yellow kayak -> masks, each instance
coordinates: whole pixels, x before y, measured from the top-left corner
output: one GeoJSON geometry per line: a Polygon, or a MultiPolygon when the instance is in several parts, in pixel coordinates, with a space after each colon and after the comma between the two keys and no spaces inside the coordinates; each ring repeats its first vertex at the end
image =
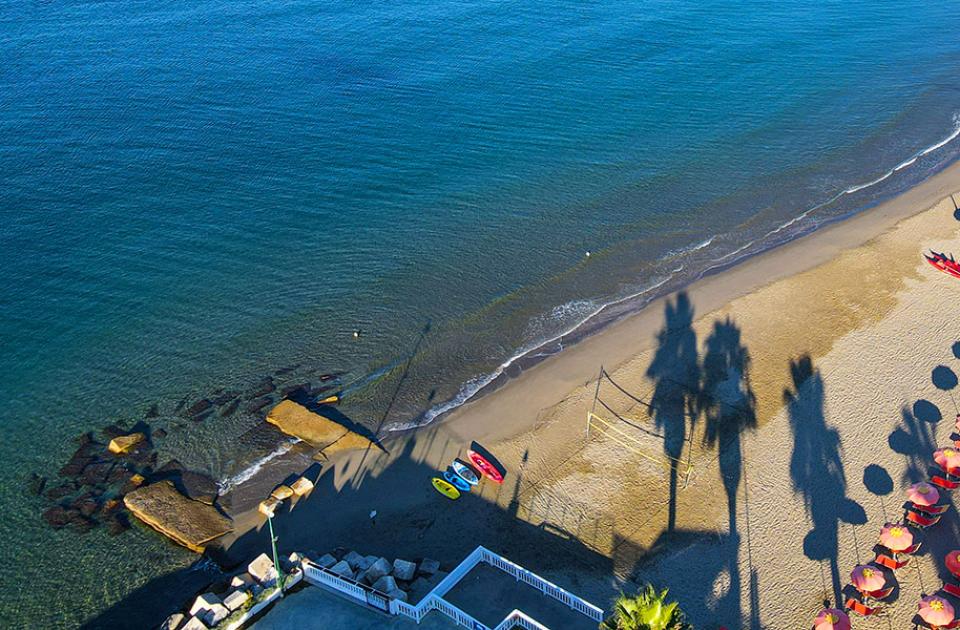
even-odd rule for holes
{"type": "Polygon", "coordinates": [[[448,498],[448,499],[455,500],[459,498],[461,494],[459,490],[449,483],[438,477],[431,478],[432,486],[440,493],[448,498]]]}

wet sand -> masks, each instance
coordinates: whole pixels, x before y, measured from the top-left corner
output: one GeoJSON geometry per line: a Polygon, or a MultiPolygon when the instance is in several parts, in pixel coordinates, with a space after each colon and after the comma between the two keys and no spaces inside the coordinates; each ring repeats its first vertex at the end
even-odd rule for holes
{"type": "MultiPolygon", "coordinates": [[[[395,558],[434,557],[450,568],[479,543],[488,546],[604,607],[619,590],[647,580],[670,588],[698,627],[721,622],[733,627],[806,628],[823,598],[836,599],[856,561],[868,561],[881,524],[900,515],[905,486],[926,476],[930,451],[948,439],[956,412],[952,399],[960,362],[951,349],[960,336],[955,324],[960,283],[927,265],[920,254],[928,248],[960,252],[960,226],[950,194],[960,190],[960,163],[876,208],[709,277],[584,340],[430,426],[385,440],[386,452],[345,453],[324,464],[315,491],[275,520],[281,548],[325,551],[339,546],[395,558]],[[496,456],[508,472],[502,487],[487,481],[474,493],[452,503],[430,489],[429,478],[476,441],[496,456]],[[619,434],[586,433],[586,412],[591,409],[601,364],[624,391],[602,381],[603,419],[620,413],[619,434]],[[665,452],[693,465],[689,475],[664,463],[665,452]]],[[[247,559],[267,546],[265,526],[254,505],[290,472],[309,465],[309,455],[296,449],[229,496],[237,528],[219,551],[229,561],[247,559]]],[[[960,538],[960,524],[953,509],[929,535],[916,567],[899,573],[899,599],[891,611],[895,624],[908,625],[921,591],[936,591],[943,553],[960,538]]]]}

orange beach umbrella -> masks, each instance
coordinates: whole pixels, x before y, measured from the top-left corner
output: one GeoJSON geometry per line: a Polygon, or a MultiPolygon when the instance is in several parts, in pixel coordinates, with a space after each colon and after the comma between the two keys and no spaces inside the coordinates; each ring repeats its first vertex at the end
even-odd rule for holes
{"type": "Polygon", "coordinates": [[[881,529],[880,536],[880,541],[882,545],[895,552],[906,550],[913,544],[913,535],[909,528],[901,524],[888,523],[881,529]]]}
{"type": "Polygon", "coordinates": [[[921,482],[911,485],[907,492],[907,497],[912,503],[923,506],[930,506],[936,504],[940,497],[938,490],[930,484],[925,482],[921,482]]]}
{"type": "Polygon", "coordinates": [[[871,592],[879,590],[885,585],[885,577],[881,570],[877,567],[872,565],[857,565],[851,573],[851,580],[853,584],[859,591],[866,592],[871,592]]]}
{"type": "Polygon", "coordinates": [[[944,626],[950,624],[954,619],[955,614],[953,606],[945,599],[936,595],[932,595],[927,597],[922,598],[918,606],[920,617],[926,622],[935,626],[944,626]]]}
{"type": "Polygon", "coordinates": [[[960,468],[960,451],[952,447],[940,448],[934,452],[934,461],[943,468],[949,471],[955,469],[960,468]]]}
{"type": "Polygon", "coordinates": [[[814,622],[814,630],[851,630],[851,624],[848,616],[843,611],[836,609],[824,609],[819,613],[814,622]]]}
{"type": "Polygon", "coordinates": [[[960,577],[960,550],[955,550],[950,552],[946,555],[945,562],[947,569],[955,576],[960,577]]]}

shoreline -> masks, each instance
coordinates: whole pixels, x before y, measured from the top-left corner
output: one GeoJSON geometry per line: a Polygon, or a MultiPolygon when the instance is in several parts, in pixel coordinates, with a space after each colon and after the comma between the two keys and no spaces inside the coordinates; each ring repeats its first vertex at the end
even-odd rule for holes
{"type": "MultiPolygon", "coordinates": [[[[633,317],[668,295],[689,288],[714,275],[724,273],[756,258],[878,209],[956,167],[960,160],[960,155],[946,166],[907,189],[881,200],[837,216],[829,216],[784,241],[771,243],[754,252],[748,251],[755,245],[801,221],[818,210],[831,206],[844,197],[873,187],[913,165],[920,159],[944,147],[960,137],[960,124],[955,122],[953,131],[941,140],[918,151],[875,179],[845,188],[828,199],[808,208],[799,215],[733,251],[722,256],[691,279],[685,279],[673,284],[674,276],[669,276],[635,293],[603,303],[594,312],[572,325],[564,332],[517,352],[492,371],[470,380],[481,383],[470,393],[471,381],[462,384],[453,398],[427,409],[412,419],[387,428],[385,432],[398,434],[418,429],[443,420],[470,402],[493,393],[526,371],[590,337],[598,334],[621,321],[633,317]],[[603,319],[604,313],[621,305],[626,309],[603,319]],[[676,284],[660,292],[662,286],[676,284]]],[[[692,252],[707,246],[717,238],[716,234],[684,251],[692,252]]]]}
{"type": "MultiPolygon", "coordinates": [[[[671,291],[649,301],[641,308],[592,329],[585,324],[577,326],[584,331],[558,353],[533,358],[529,365],[520,365],[515,375],[505,370],[468,400],[425,424],[388,431],[380,437],[385,442],[401,440],[435,427],[441,427],[456,434],[471,435],[478,441],[498,441],[513,438],[531,427],[540,411],[556,404],[571,390],[594,380],[602,365],[609,371],[652,347],[663,305],[677,291],[671,291]],[[489,418],[497,418],[498,422],[485,422],[489,418]]],[[[960,158],[942,170],[904,192],[871,208],[837,220],[800,237],[722,267],[710,270],[701,278],[676,290],[687,292],[697,304],[701,315],[717,310],[736,299],[777,281],[806,271],[824,263],[847,249],[863,245],[905,219],[923,212],[953,190],[960,191],[960,163],[960,158]]],[[[257,510],[251,497],[268,494],[277,481],[303,467],[305,458],[301,451],[288,449],[278,454],[276,450],[253,464],[254,472],[234,475],[242,481],[228,484],[228,502],[240,495],[238,503],[245,512],[257,510]]],[[[516,358],[516,363],[521,364],[535,349],[516,358]]]]}
{"type": "MultiPolygon", "coordinates": [[[[222,497],[234,519],[234,530],[210,548],[211,556],[224,566],[236,565],[269,546],[266,524],[256,505],[278,484],[312,466],[317,476],[314,491],[279,510],[273,524],[283,550],[319,550],[334,545],[398,557],[456,560],[480,543],[565,585],[575,584],[577,593],[602,604],[638,570],[679,561],[692,542],[715,535],[719,546],[740,543],[740,537],[724,534],[722,497],[711,485],[719,459],[691,435],[699,460],[689,487],[675,497],[690,539],[665,539],[664,472],[617,449],[599,448],[597,435],[584,440],[584,420],[600,365],[645,399],[649,393],[653,348],[664,335],[664,312],[676,295],[670,294],[529,369],[494,391],[471,401],[430,425],[384,437],[385,450],[340,452],[318,466],[307,449],[295,448],[263,465],[258,473],[222,497]],[[509,472],[504,485],[486,483],[454,504],[438,496],[429,485],[429,479],[476,442],[494,454],[509,472]],[[376,524],[368,519],[371,510],[378,512],[376,524]],[[586,519],[593,532],[581,528],[586,519]]],[[[752,381],[758,404],[757,431],[745,441],[745,459],[750,442],[783,432],[789,423],[770,421],[785,415],[782,394],[790,382],[783,364],[806,354],[816,363],[835,361],[833,347],[848,337],[870,336],[878,325],[898,324],[898,294],[947,279],[924,264],[919,245],[956,250],[957,219],[950,195],[960,189],[959,161],[906,192],[874,208],[753,257],[728,270],[702,278],[682,290],[698,340],[708,336],[710,319],[732,321],[743,328],[753,358],[752,381]],[[847,268],[867,275],[844,278],[847,268]]],[[[920,337],[925,358],[945,343],[946,325],[933,322],[935,334],[920,337]]],[[[854,451],[871,443],[867,422],[848,448],[854,451]]],[[[924,298],[944,305],[952,292],[936,290],[924,298]]],[[[903,367],[884,369],[878,361],[868,367],[887,377],[903,367]]],[[[673,571],[657,578],[678,593],[685,587],[669,582],[673,571]]],[[[783,456],[784,449],[768,448],[758,458],[783,456]]],[[[868,370],[849,350],[841,359],[868,370]]],[[[790,495],[788,478],[772,504],[790,495]]],[[[768,466],[779,474],[791,467],[777,460],[768,466]]],[[[947,317],[948,306],[937,306],[939,319],[947,317]]],[[[801,512],[795,527],[806,526],[801,512]]],[[[841,378],[838,390],[850,389],[841,378]]]]}
{"type": "MultiPolygon", "coordinates": [[[[960,189],[960,158],[940,171],[904,192],[865,210],[834,219],[808,233],[760,252],[708,270],[696,280],[648,301],[641,307],[608,322],[600,322],[591,327],[589,319],[577,325],[571,332],[544,343],[512,359],[508,367],[517,366],[515,375],[505,369],[464,402],[424,424],[390,431],[390,434],[400,435],[414,432],[439,423],[470,423],[480,414],[505,411],[498,403],[490,403],[491,409],[483,409],[482,401],[513,386],[521,387],[525,377],[545,364],[560,361],[578,350],[586,356],[617,356],[616,360],[603,362],[606,368],[614,368],[635,354],[650,348],[650,341],[641,346],[626,346],[605,340],[628,335],[649,337],[652,331],[650,318],[659,316],[660,306],[677,291],[686,291],[701,304],[701,313],[716,310],[725,304],[775,281],[813,268],[829,260],[844,250],[864,244],[903,220],[924,211],[954,190],[960,189]],[[542,348],[569,336],[573,336],[562,350],[545,356],[535,354],[542,348]],[[592,342],[598,346],[596,350],[583,348],[592,342]],[[471,411],[472,406],[482,407],[471,411]]],[[[601,364],[596,362],[594,371],[577,371],[578,384],[583,384],[596,376],[601,364]]],[[[509,437],[513,434],[497,432],[485,435],[488,439],[509,437]]],[[[514,394],[509,397],[513,403],[523,396],[514,394]]],[[[525,411],[534,411],[529,405],[525,411]]],[[[558,372],[565,368],[552,368],[558,372]]],[[[569,377],[562,382],[570,383],[569,377]]]]}

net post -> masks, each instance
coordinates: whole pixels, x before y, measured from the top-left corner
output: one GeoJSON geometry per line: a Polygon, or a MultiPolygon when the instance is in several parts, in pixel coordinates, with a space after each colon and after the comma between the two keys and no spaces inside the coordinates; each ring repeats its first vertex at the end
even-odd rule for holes
{"type": "Polygon", "coordinates": [[[597,402],[599,394],[600,385],[604,372],[603,365],[601,364],[597,379],[594,396],[591,408],[587,415],[586,434],[589,437],[591,425],[591,417],[595,412],[597,402]]]}

